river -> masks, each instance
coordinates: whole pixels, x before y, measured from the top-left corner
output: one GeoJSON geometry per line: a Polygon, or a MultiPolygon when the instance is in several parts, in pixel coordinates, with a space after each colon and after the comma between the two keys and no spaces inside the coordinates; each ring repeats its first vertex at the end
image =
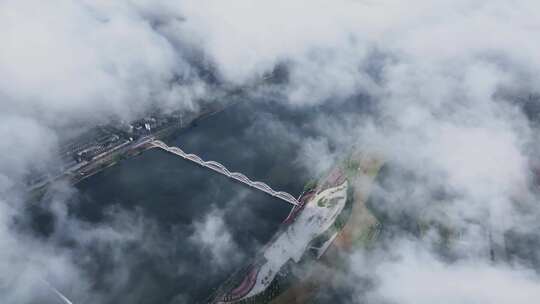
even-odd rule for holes
{"type": "MultiPolygon", "coordinates": [[[[110,302],[125,302],[127,292],[136,303],[149,304],[201,301],[233,271],[248,262],[259,247],[269,240],[291,208],[289,204],[248,187],[161,150],[152,149],[136,157],[126,160],[91,177],[78,184],[77,204],[72,209],[73,214],[84,221],[99,223],[105,220],[112,207],[142,214],[145,219],[157,223],[156,237],[163,245],[165,253],[155,254],[145,248],[147,241],[141,241],[140,247],[135,244],[132,250],[137,262],[128,261],[131,278],[126,284],[124,298],[120,295],[110,295],[110,302]],[[209,214],[222,219],[223,229],[229,230],[233,243],[237,246],[241,259],[230,257],[224,265],[216,266],[211,250],[193,240],[198,238],[197,229],[203,229],[209,214]]],[[[198,122],[195,126],[184,130],[165,142],[170,145],[180,146],[186,152],[195,153],[204,159],[219,161],[232,171],[241,172],[252,179],[266,182],[276,190],[286,191],[296,196],[300,193],[307,178],[307,173],[296,161],[298,144],[285,140],[280,140],[279,130],[272,130],[271,120],[278,110],[269,106],[258,110],[251,104],[244,102],[198,122]]],[[[107,269],[113,262],[110,257],[100,257],[104,252],[97,252],[92,256],[103,264],[94,269],[97,281],[106,280],[107,269]]]]}

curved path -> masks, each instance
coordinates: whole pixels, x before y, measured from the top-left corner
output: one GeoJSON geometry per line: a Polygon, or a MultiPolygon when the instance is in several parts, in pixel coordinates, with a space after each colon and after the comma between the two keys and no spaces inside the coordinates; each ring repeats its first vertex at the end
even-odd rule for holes
{"type": "Polygon", "coordinates": [[[201,166],[205,167],[217,172],[237,181],[285,201],[295,206],[301,204],[292,195],[286,192],[274,190],[264,182],[257,181],[253,181],[241,173],[235,172],[231,172],[224,166],[220,163],[215,161],[205,161],[195,154],[189,154],[177,147],[171,147],[159,140],[154,140],[150,142],[152,146],[163,149],[164,150],[196,163],[201,166]]]}

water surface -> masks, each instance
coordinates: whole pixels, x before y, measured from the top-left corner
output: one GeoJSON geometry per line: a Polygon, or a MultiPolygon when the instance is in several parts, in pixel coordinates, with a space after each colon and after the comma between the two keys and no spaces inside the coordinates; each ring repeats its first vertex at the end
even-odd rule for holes
{"type": "MultiPolygon", "coordinates": [[[[190,302],[202,300],[232,272],[249,261],[259,247],[268,241],[290,210],[289,204],[159,149],[152,149],[136,157],[126,160],[87,179],[77,185],[80,192],[72,210],[74,215],[88,222],[99,223],[107,220],[111,211],[120,209],[139,214],[157,225],[157,235],[145,237],[141,247],[150,242],[147,238],[156,238],[161,246],[157,255],[144,248],[132,248],[135,262],[129,260],[129,267],[132,274],[129,284],[132,303],[171,303],[185,301],[190,302]],[[197,244],[197,230],[209,223],[208,217],[219,218],[238,249],[238,256],[225,257],[226,263],[214,259],[211,246],[197,244]]],[[[255,113],[251,104],[241,103],[199,122],[194,127],[184,130],[168,140],[167,144],[179,146],[187,152],[195,153],[206,160],[214,160],[223,163],[229,170],[241,172],[254,180],[264,181],[277,190],[282,190],[298,196],[306,179],[306,172],[296,161],[299,146],[280,140],[279,134],[269,129],[271,124],[261,123],[261,118],[273,114],[263,110],[255,113]]],[[[113,263],[109,257],[100,257],[101,252],[96,252],[94,257],[103,263],[94,269],[97,281],[105,280],[107,270],[113,263]]],[[[109,300],[125,302],[125,293],[109,300]]]]}

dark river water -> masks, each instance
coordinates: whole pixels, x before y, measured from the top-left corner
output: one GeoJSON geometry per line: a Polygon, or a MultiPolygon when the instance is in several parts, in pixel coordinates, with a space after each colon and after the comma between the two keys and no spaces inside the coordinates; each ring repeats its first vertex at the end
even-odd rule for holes
{"type": "MultiPolygon", "coordinates": [[[[269,240],[291,208],[290,204],[161,150],[153,149],[123,161],[79,183],[68,199],[67,218],[54,207],[55,194],[50,195],[38,205],[29,208],[32,230],[70,250],[74,259],[91,285],[85,287],[88,292],[77,292],[64,288],[67,296],[89,294],[89,299],[78,299],[80,303],[178,304],[202,302],[233,272],[247,264],[261,246],[269,240]]],[[[366,100],[360,96],[349,101],[305,108],[286,107],[283,103],[264,100],[240,102],[185,129],[165,140],[167,144],[177,146],[189,153],[194,153],[206,160],[219,161],[231,171],[241,172],[252,179],[265,182],[275,189],[288,192],[294,196],[300,195],[305,183],[312,178],[311,163],[302,157],[307,152],[317,156],[317,146],[310,146],[310,140],[322,140],[329,145],[323,149],[332,151],[336,146],[349,146],[321,132],[326,126],[350,119],[349,114],[366,111],[366,100]]]]}
{"type": "MultiPolygon", "coordinates": [[[[85,180],[78,185],[77,204],[73,204],[72,212],[76,217],[92,223],[99,223],[107,219],[111,209],[123,210],[142,215],[145,220],[154,223],[152,236],[143,237],[141,244],[133,243],[125,262],[131,277],[122,289],[126,293],[110,294],[107,300],[111,303],[190,303],[203,300],[233,271],[246,264],[260,246],[267,242],[290,210],[289,204],[248,187],[161,150],[153,149],[121,163],[85,180]],[[228,251],[221,262],[217,261],[211,250],[212,244],[199,244],[197,231],[205,221],[211,227],[212,220],[208,220],[208,215],[214,215],[213,220],[222,221],[218,230],[227,230],[233,238],[229,241],[235,244],[238,257],[228,251]],[[160,244],[155,253],[146,248],[155,243],[160,244]]],[[[252,179],[266,182],[276,190],[286,191],[297,197],[308,177],[305,171],[297,162],[299,144],[295,141],[280,138],[284,128],[297,126],[301,119],[295,119],[294,114],[277,129],[274,120],[280,109],[270,105],[255,108],[252,104],[245,102],[230,107],[226,110],[200,121],[193,127],[183,130],[166,142],[170,145],[181,147],[184,151],[197,154],[204,159],[219,161],[232,171],[241,172],[252,179]]],[[[92,255],[99,265],[92,268],[98,282],[107,281],[107,273],[114,270],[115,260],[102,250],[92,255]]],[[[107,286],[98,284],[97,288],[106,290],[107,286]]]]}

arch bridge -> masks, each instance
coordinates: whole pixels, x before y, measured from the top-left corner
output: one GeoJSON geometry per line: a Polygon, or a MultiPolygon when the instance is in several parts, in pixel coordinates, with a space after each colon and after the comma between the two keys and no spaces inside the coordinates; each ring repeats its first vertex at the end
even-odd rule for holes
{"type": "Polygon", "coordinates": [[[177,147],[171,147],[159,140],[152,140],[151,143],[153,147],[160,148],[168,152],[172,153],[192,162],[226,176],[234,180],[247,185],[279,199],[283,200],[295,206],[300,204],[298,200],[290,194],[286,192],[273,190],[270,186],[263,182],[257,181],[253,181],[241,173],[235,172],[231,172],[224,166],[220,163],[215,161],[205,161],[195,154],[190,154],[177,147]]]}

